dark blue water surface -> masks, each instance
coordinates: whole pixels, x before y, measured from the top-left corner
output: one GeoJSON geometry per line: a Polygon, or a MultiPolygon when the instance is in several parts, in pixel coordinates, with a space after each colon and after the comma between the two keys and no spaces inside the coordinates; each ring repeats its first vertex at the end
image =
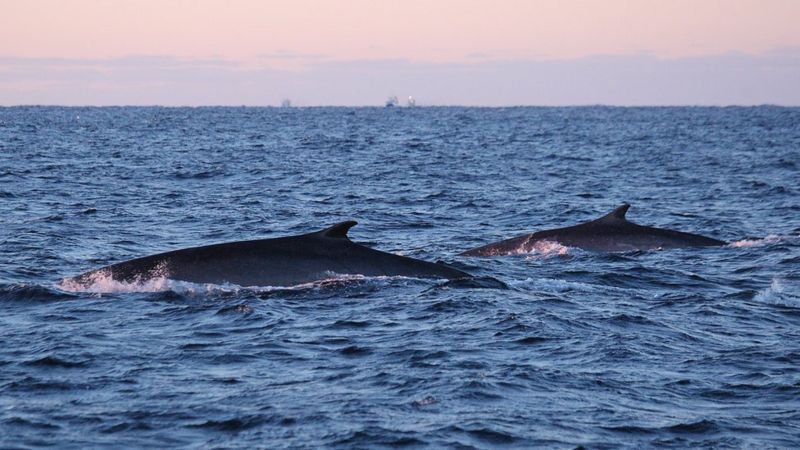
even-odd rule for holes
{"type": "Polygon", "coordinates": [[[0,447],[108,447],[369,448],[622,447],[799,448],[800,432],[800,108],[309,108],[1,108],[0,110],[0,447]],[[108,287],[107,292],[76,293],[59,284],[60,279],[110,263],[167,250],[219,242],[290,235],[313,231],[347,219],[359,220],[350,238],[379,249],[429,260],[440,259],[472,273],[501,279],[510,289],[481,289],[438,281],[390,278],[327,282],[295,289],[254,289],[174,283],[151,286],[108,287]],[[626,200],[633,205],[627,218],[639,223],[698,233],[733,242],[722,248],[600,254],[571,249],[495,258],[456,257],[465,249],[525,232],[573,224],[603,215],[626,200]]]}

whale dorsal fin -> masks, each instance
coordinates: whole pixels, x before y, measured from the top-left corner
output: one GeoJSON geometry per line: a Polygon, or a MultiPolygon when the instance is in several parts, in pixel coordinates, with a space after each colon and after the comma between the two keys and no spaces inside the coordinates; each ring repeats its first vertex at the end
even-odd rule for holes
{"type": "Polygon", "coordinates": [[[631,204],[625,203],[620,206],[613,210],[613,211],[597,220],[597,221],[602,222],[607,222],[626,221],[625,216],[631,204]]]}
{"type": "Polygon", "coordinates": [[[355,226],[358,222],[350,220],[338,223],[317,233],[322,237],[335,238],[342,238],[347,239],[347,233],[351,227],[355,226]]]}

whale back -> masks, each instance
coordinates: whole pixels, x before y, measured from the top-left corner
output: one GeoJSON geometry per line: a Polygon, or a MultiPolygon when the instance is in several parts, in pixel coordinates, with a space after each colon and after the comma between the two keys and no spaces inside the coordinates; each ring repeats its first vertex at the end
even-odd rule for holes
{"type": "Polygon", "coordinates": [[[601,252],[611,252],[725,245],[725,242],[699,235],[673,230],[639,225],[627,220],[626,215],[631,205],[624,203],[607,214],[599,218],[576,225],[560,228],[544,230],[519,236],[468,250],[462,253],[463,256],[493,256],[526,253],[542,247],[539,243],[546,242],[556,243],[563,246],[601,252]]]}
{"type": "Polygon", "coordinates": [[[78,283],[86,284],[99,276],[107,276],[117,281],[135,283],[154,278],[164,278],[197,283],[234,284],[242,286],[292,286],[331,278],[342,275],[385,276],[406,276],[410,277],[452,279],[470,278],[469,274],[443,264],[438,264],[380,251],[352,242],[346,233],[358,222],[346,221],[316,232],[293,236],[215,244],[172,251],[129,260],[88,272],[73,278],[78,283]]]}

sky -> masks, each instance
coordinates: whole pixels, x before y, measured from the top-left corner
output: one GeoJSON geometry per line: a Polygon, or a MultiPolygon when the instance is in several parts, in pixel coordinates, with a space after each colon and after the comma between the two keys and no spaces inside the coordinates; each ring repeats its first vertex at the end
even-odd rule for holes
{"type": "Polygon", "coordinates": [[[299,106],[334,105],[382,105],[389,96],[414,97],[418,105],[750,105],[761,104],[800,105],[800,1],[794,0],[368,0],[0,0],[0,105],[38,104],[67,105],[279,105],[284,98],[299,106]]]}

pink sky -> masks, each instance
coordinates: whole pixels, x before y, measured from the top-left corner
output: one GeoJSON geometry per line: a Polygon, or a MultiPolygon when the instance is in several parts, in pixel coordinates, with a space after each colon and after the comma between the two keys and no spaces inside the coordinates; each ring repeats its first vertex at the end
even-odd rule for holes
{"type": "MultiPolygon", "coordinates": [[[[273,104],[288,96],[304,104],[379,104],[387,95],[423,93],[428,99],[415,95],[424,103],[471,104],[515,104],[520,94],[503,97],[508,79],[516,79],[525,93],[519,102],[529,104],[617,103],[621,104],[676,103],[656,92],[665,87],[654,83],[651,96],[644,87],[636,98],[591,95],[580,97],[566,95],[577,87],[544,81],[527,85],[525,74],[538,76],[538,63],[557,80],[561,69],[564,80],[595,80],[592,58],[603,57],[607,76],[628,76],[633,84],[648,70],[679,71],[691,85],[687,63],[717,69],[732,56],[739,58],[734,78],[746,85],[721,83],[731,90],[729,97],[718,91],[712,99],[699,95],[694,102],[798,104],[798,97],[789,87],[758,88],[759,83],[800,83],[797,55],[800,48],[800,0],[680,0],[530,1],[437,0],[422,1],[354,0],[347,1],[165,0],[0,0],[0,104],[37,103],[72,104],[273,104]],[[540,92],[541,83],[556,84],[549,89],[564,91],[564,95],[527,95],[529,90],[540,92]],[[374,79],[387,63],[393,64],[390,83],[374,79]],[[459,89],[448,89],[447,77],[459,79],[459,89]],[[370,99],[362,95],[365,82],[373,89],[370,99]],[[228,97],[202,93],[220,88],[228,97]],[[184,97],[174,91],[183,79],[184,97]],[[754,94],[742,97],[743,89],[754,94]],[[484,72],[469,75],[470,69],[484,72]]],[[[677,96],[676,101],[692,103],[692,98],[677,96]]],[[[725,69],[712,75],[725,77],[725,69]]]]}

